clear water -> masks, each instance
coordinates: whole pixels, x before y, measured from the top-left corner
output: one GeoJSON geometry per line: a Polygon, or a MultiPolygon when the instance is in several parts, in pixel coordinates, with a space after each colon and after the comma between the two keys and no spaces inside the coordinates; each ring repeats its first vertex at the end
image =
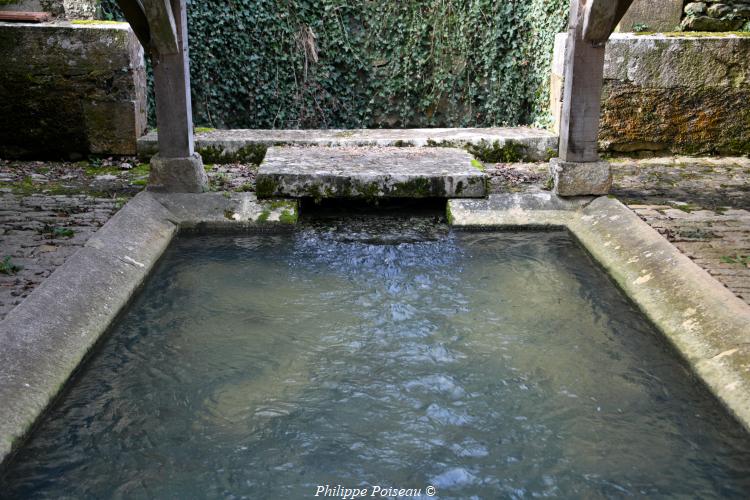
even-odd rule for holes
{"type": "Polygon", "coordinates": [[[566,233],[455,233],[426,219],[365,219],[304,224],[295,234],[183,237],[169,249],[159,268],[107,341],[9,467],[0,486],[4,498],[311,498],[319,485],[418,488],[434,485],[440,498],[487,498],[664,496],[746,498],[750,495],[750,439],[690,375],[654,330],[566,233]]]}

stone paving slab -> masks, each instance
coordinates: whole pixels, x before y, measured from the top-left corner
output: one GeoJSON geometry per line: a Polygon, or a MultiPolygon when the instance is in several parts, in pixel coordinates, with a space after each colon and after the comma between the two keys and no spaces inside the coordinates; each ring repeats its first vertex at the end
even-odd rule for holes
{"type": "Polygon", "coordinates": [[[256,193],[260,198],[279,197],[323,199],[328,198],[473,198],[487,196],[486,175],[481,171],[483,167],[466,152],[455,148],[339,147],[271,147],[258,171],[256,182],[256,193]]]}
{"type": "MultiPolygon", "coordinates": [[[[282,145],[297,146],[410,146],[417,147],[432,146],[465,147],[471,145],[491,146],[496,148],[511,147],[523,158],[534,161],[546,160],[557,153],[558,136],[546,130],[528,127],[507,127],[502,128],[385,129],[321,130],[255,130],[245,129],[223,130],[199,130],[196,134],[196,150],[212,163],[221,163],[223,158],[232,161],[261,160],[266,147],[282,145]]],[[[151,132],[138,140],[138,156],[145,161],[158,152],[158,132],[151,132]]]]}

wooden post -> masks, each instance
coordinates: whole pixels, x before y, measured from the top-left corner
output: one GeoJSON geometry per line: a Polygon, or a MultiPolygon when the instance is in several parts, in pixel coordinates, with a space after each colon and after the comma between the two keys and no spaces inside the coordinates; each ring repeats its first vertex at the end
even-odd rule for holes
{"type": "Polygon", "coordinates": [[[559,159],[554,159],[549,166],[555,181],[555,189],[558,194],[566,196],[607,194],[611,186],[611,176],[609,164],[599,161],[598,148],[598,138],[603,80],[605,45],[607,40],[632,0],[571,0],[570,14],[564,76],[563,105],[560,127],[559,159]]]}
{"type": "Polygon", "coordinates": [[[561,120],[559,152],[561,160],[569,162],[593,162],[598,160],[598,137],[605,48],[604,44],[596,45],[583,40],[583,9],[579,0],[572,0],[566,54],[563,99],[563,111],[561,120]]]}
{"type": "Polygon", "coordinates": [[[190,84],[186,0],[117,0],[123,12],[144,46],[150,53],[153,64],[159,151],[151,160],[151,170],[148,189],[181,192],[201,192],[207,189],[207,179],[200,155],[195,153],[193,131],[190,84]]]}
{"type": "Polygon", "coordinates": [[[176,33],[176,51],[158,52],[152,55],[159,147],[160,158],[186,158],[192,156],[194,151],[192,113],[191,105],[187,31],[186,0],[171,0],[171,8],[174,15],[174,25],[176,33]]]}

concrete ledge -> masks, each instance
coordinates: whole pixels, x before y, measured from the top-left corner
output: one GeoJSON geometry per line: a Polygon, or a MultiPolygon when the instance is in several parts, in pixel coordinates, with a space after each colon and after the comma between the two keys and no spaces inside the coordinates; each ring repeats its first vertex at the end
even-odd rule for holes
{"type": "MultiPolygon", "coordinates": [[[[216,163],[243,162],[259,164],[263,159],[269,146],[364,146],[457,147],[466,149],[483,161],[491,161],[487,156],[496,156],[513,161],[527,160],[534,161],[545,161],[557,155],[558,137],[549,131],[527,127],[505,128],[417,129],[296,130],[247,130],[243,129],[200,131],[196,134],[196,151],[201,154],[205,163],[216,163]]],[[[156,132],[152,132],[138,139],[138,155],[145,162],[158,152],[158,136],[156,132]]]]}
{"type": "Polygon", "coordinates": [[[275,201],[259,202],[251,193],[157,194],[142,192],[130,201],[89,240],[84,247],[72,256],[5,318],[0,325],[0,463],[4,461],[16,448],[119,314],[124,309],[179,230],[196,228],[225,227],[237,229],[276,227],[297,222],[297,203],[292,201],[275,201]]]}
{"type": "Polygon", "coordinates": [[[749,432],[750,430],[750,307],[680,252],[659,234],[618,201],[606,198],[571,200],[562,201],[550,194],[527,197],[521,195],[495,195],[484,201],[450,200],[449,213],[453,225],[459,227],[565,227],[571,232],[672,344],[694,372],[749,432]]]}

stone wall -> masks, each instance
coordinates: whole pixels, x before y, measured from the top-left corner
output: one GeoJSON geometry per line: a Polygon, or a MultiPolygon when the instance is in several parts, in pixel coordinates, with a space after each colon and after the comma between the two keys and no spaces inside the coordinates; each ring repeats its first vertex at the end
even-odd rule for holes
{"type": "MultiPolygon", "coordinates": [[[[681,154],[750,154],[750,36],[726,35],[698,36],[688,34],[679,36],[614,34],[608,43],[605,62],[600,145],[602,150],[616,152],[633,152],[646,151],[681,154]]],[[[551,83],[552,88],[551,109],[557,130],[561,110],[566,34],[559,34],[556,40],[551,83]]]]}
{"type": "Polygon", "coordinates": [[[750,30],[750,0],[705,0],[701,1],[685,1],[684,16],[681,27],[686,31],[699,31],[722,32],[740,30],[750,30]]]}
{"type": "Polygon", "coordinates": [[[82,24],[59,22],[47,24],[0,23],[0,143],[0,158],[78,158],[93,154],[112,154],[131,155],[136,153],[136,140],[146,130],[146,89],[143,49],[126,23],[82,24]]]}
{"type": "Polygon", "coordinates": [[[618,26],[617,31],[622,32],[666,32],[689,31],[726,32],[742,30],[750,32],[750,0],[704,0],[700,1],[684,0],[634,0],[631,6],[618,26]]]}
{"type": "Polygon", "coordinates": [[[0,4],[0,10],[40,12],[48,12],[54,19],[66,19],[70,20],[83,19],[93,19],[97,18],[99,7],[99,0],[10,0],[8,3],[0,4]]]}

